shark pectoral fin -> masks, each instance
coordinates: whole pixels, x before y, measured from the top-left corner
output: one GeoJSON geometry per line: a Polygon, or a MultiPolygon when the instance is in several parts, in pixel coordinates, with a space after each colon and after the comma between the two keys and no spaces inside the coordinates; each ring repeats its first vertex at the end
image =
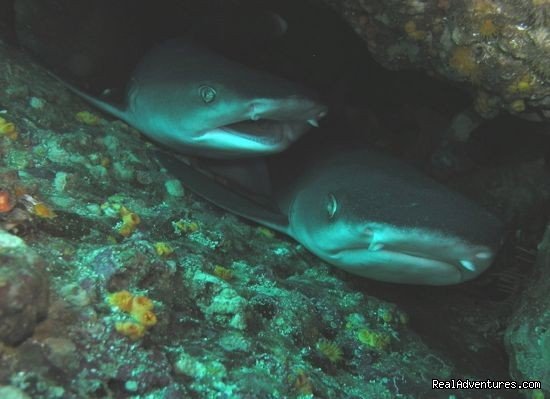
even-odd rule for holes
{"type": "Polygon", "coordinates": [[[151,156],[155,157],[166,170],[177,178],[181,180],[182,184],[191,190],[195,193],[225,210],[268,227],[284,234],[288,234],[288,217],[280,212],[275,204],[262,203],[246,196],[225,186],[183,162],[170,153],[158,150],[150,150],[151,156]]]}
{"type": "Polygon", "coordinates": [[[270,182],[269,174],[265,160],[261,158],[232,159],[228,160],[222,159],[203,159],[198,160],[198,165],[202,170],[206,170],[219,177],[227,180],[227,182],[243,189],[252,194],[267,197],[271,196],[272,192],[272,188],[270,182]]]}

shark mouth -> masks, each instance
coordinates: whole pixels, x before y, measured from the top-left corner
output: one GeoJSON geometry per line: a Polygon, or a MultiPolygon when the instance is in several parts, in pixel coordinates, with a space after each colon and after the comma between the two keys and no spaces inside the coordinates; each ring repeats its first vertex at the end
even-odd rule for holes
{"type": "Polygon", "coordinates": [[[261,119],[254,121],[249,120],[233,123],[222,127],[219,129],[230,134],[241,137],[260,144],[269,145],[274,145],[282,142],[293,141],[303,134],[312,126],[318,126],[317,122],[300,122],[296,121],[288,122],[265,119],[261,119]]]}
{"type": "Polygon", "coordinates": [[[354,273],[384,281],[406,283],[415,283],[435,285],[455,284],[473,278],[481,273],[491,265],[494,255],[493,250],[485,245],[470,244],[456,237],[418,229],[402,229],[392,228],[388,225],[376,224],[361,230],[360,239],[347,245],[325,251],[328,261],[354,273]]]}

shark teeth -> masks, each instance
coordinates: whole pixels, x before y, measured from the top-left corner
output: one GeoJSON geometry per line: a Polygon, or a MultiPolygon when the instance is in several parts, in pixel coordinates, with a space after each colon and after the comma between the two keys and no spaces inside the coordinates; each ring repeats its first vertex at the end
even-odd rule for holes
{"type": "Polygon", "coordinates": [[[317,127],[319,127],[318,121],[315,119],[310,119],[306,122],[312,126],[317,127]]]}
{"type": "Polygon", "coordinates": [[[465,268],[468,270],[472,271],[472,272],[476,270],[474,263],[468,260],[460,260],[460,264],[465,268]]]}

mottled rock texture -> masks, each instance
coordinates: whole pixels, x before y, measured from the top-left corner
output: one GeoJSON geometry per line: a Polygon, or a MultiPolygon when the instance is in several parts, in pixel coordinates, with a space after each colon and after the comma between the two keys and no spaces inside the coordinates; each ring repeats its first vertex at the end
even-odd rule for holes
{"type": "Polygon", "coordinates": [[[43,262],[33,250],[26,246],[21,239],[0,230],[0,341],[10,345],[19,343],[32,334],[37,323],[46,316],[48,304],[48,295],[49,291],[48,282],[44,269],[43,262]]]}
{"type": "Polygon", "coordinates": [[[453,81],[472,92],[476,110],[485,117],[491,117],[503,109],[528,119],[550,120],[550,10],[550,0],[469,0],[461,1],[439,0],[322,0],[338,11],[342,16],[367,43],[370,51],[381,64],[392,70],[424,69],[428,74],[453,81]]]}
{"type": "Polygon", "coordinates": [[[550,394],[550,341],[550,297],[548,293],[550,289],[550,228],[549,226],[539,248],[535,274],[531,280],[530,286],[525,292],[521,302],[510,322],[505,335],[505,341],[510,358],[510,367],[511,375],[518,380],[532,380],[541,381],[543,389],[546,389],[545,393],[550,394]]]}

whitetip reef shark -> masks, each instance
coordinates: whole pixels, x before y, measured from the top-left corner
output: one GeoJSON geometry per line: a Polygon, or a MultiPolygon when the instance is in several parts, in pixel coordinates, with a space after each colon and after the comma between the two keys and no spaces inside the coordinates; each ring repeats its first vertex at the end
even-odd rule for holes
{"type": "Polygon", "coordinates": [[[409,165],[371,150],[358,150],[329,157],[296,174],[291,183],[274,188],[270,206],[263,204],[234,191],[170,156],[160,155],[160,162],[171,173],[181,179],[183,184],[199,195],[228,211],[292,237],[315,255],[329,263],[350,273],[385,282],[409,284],[440,285],[456,284],[475,278],[490,266],[500,245],[502,234],[502,224],[496,217],[473,202],[424,175],[409,165]]]}
{"type": "Polygon", "coordinates": [[[98,108],[126,122],[151,139],[184,154],[214,158],[232,158],[253,157],[276,153],[284,150],[326,115],[328,109],[307,90],[299,85],[267,73],[252,69],[221,56],[192,40],[184,39],[172,39],[146,53],[136,67],[126,91],[125,105],[116,105],[90,95],[54,76],[74,93],[98,108]]]}

